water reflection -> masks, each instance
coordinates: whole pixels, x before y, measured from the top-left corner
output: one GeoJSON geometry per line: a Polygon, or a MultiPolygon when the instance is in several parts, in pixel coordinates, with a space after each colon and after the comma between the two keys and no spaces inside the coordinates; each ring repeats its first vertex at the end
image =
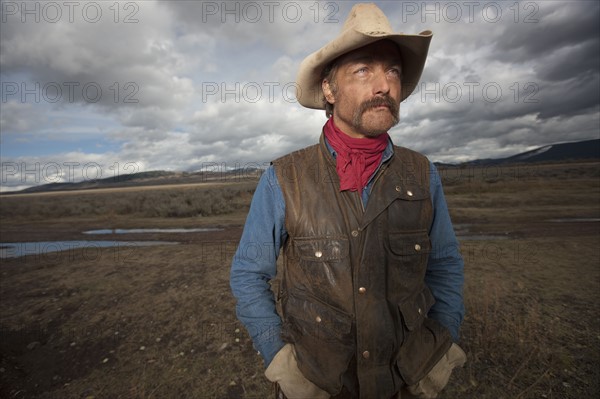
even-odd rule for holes
{"type": "Polygon", "coordinates": [[[600,222],[600,218],[558,218],[556,219],[550,219],[546,220],[549,222],[558,223],[581,223],[596,222],[600,222]]]}
{"type": "Polygon", "coordinates": [[[133,234],[156,233],[185,233],[204,232],[221,231],[224,229],[218,228],[140,228],[138,229],[104,229],[84,231],[83,234],[133,234]]]}
{"type": "Polygon", "coordinates": [[[487,235],[483,234],[475,235],[461,235],[457,234],[457,238],[459,242],[466,241],[477,241],[498,240],[505,240],[511,238],[510,236],[506,235],[487,235]]]}
{"type": "Polygon", "coordinates": [[[81,240],[77,241],[62,241],[32,242],[0,243],[0,259],[14,258],[29,255],[39,255],[53,252],[68,251],[83,248],[91,248],[93,249],[115,247],[134,247],[143,246],[166,245],[174,245],[178,244],[177,242],[157,241],[94,241],[81,240]]]}

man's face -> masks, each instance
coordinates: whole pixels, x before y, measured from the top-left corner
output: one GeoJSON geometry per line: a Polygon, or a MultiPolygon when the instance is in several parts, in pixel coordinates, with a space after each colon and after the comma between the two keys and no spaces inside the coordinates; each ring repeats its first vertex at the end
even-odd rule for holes
{"type": "Polygon", "coordinates": [[[399,121],[399,109],[401,90],[401,60],[399,50],[393,42],[382,40],[360,48],[344,55],[336,62],[337,68],[334,75],[333,82],[323,81],[322,87],[326,100],[334,105],[333,116],[337,127],[352,137],[374,137],[386,132],[399,121]]]}

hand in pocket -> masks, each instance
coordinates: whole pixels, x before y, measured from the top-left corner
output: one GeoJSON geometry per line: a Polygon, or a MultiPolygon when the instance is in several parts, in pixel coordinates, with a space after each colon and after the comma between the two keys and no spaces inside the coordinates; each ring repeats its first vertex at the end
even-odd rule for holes
{"type": "Polygon", "coordinates": [[[413,397],[421,399],[431,399],[436,398],[438,394],[447,384],[454,368],[463,366],[466,361],[466,355],[462,349],[454,342],[448,351],[425,377],[416,384],[407,387],[406,389],[413,397]]]}
{"type": "Polygon", "coordinates": [[[265,372],[265,376],[272,382],[277,382],[285,395],[289,399],[327,399],[331,396],[303,376],[299,369],[297,363],[295,350],[293,344],[286,344],[276,355],[265,372]]]}

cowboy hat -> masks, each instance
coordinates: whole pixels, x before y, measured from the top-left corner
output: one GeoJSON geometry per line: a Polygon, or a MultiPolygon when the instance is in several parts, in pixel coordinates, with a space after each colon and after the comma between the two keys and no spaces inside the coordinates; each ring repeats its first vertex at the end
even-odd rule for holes
{"type": "Polygon", "coordinates": [[[321,81],[324,68],[337,58],[351,51],[380,40],[385,39],[393,41],[399,48],[402,58],[402,91],[400,101],[408,97],[415,89],[422,73],[433,32],[426,30],[417,35],[407,35],[400,33],[393,33],[387,17],[383,13],[375,4],[355,4],[351,10],[339,35],[320,49],[306,57],[300,65],[296,81],[296,96],[300,104],[307,108],[324,109],[321,81]]]}

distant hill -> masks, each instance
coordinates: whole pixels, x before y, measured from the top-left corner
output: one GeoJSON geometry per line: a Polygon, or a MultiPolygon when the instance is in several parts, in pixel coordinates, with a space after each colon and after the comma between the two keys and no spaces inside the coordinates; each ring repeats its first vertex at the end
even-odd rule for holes
{"type": "Polygon", "coordinates": [[[75,183],[70,182],[62,183],[52,183],[31,187],[20,191],[20,193],[35,192],[60,191],[69,190],[92,189],[92,188],[128,186],[133,185],[139,185],[148,181],[153,182],[170,177],[177,174],[175,172],[159,171],[149,171],[130,174],[124,174],[117,176],[101,179],[87,180],[75,183]]]}
{"type": "Polygon", "coordinates": [[[61,191],[80,190],[104,188],[131,187],[140,186],[150,186],[172,184],[187,184],[229,181],[236,179],[244,180],[251,179],[257,179],[263,171],[255,168],[246,169],[241,169],[229,170],[221,172],[183,172],[161,171],[151,171],[128,174],[123,174],[118,176],[94,180],[87,180],[79,182],[53,183],[31,187],[20,191],[3,193],[3,195],[9,195],[12,193],[31,193],[61,191]]]}
{"type": "Polygon", "coordinates": [[[491,159],[479,159],[465,162],[460,164],[468,166],[489,165],[516,163],[558,162],[573,161],[579,161],[596,159],[600,159],[600,138],[594,140],[590,140],[575,142],[559,143],[545,146],[505,158],[491,159]]]}

